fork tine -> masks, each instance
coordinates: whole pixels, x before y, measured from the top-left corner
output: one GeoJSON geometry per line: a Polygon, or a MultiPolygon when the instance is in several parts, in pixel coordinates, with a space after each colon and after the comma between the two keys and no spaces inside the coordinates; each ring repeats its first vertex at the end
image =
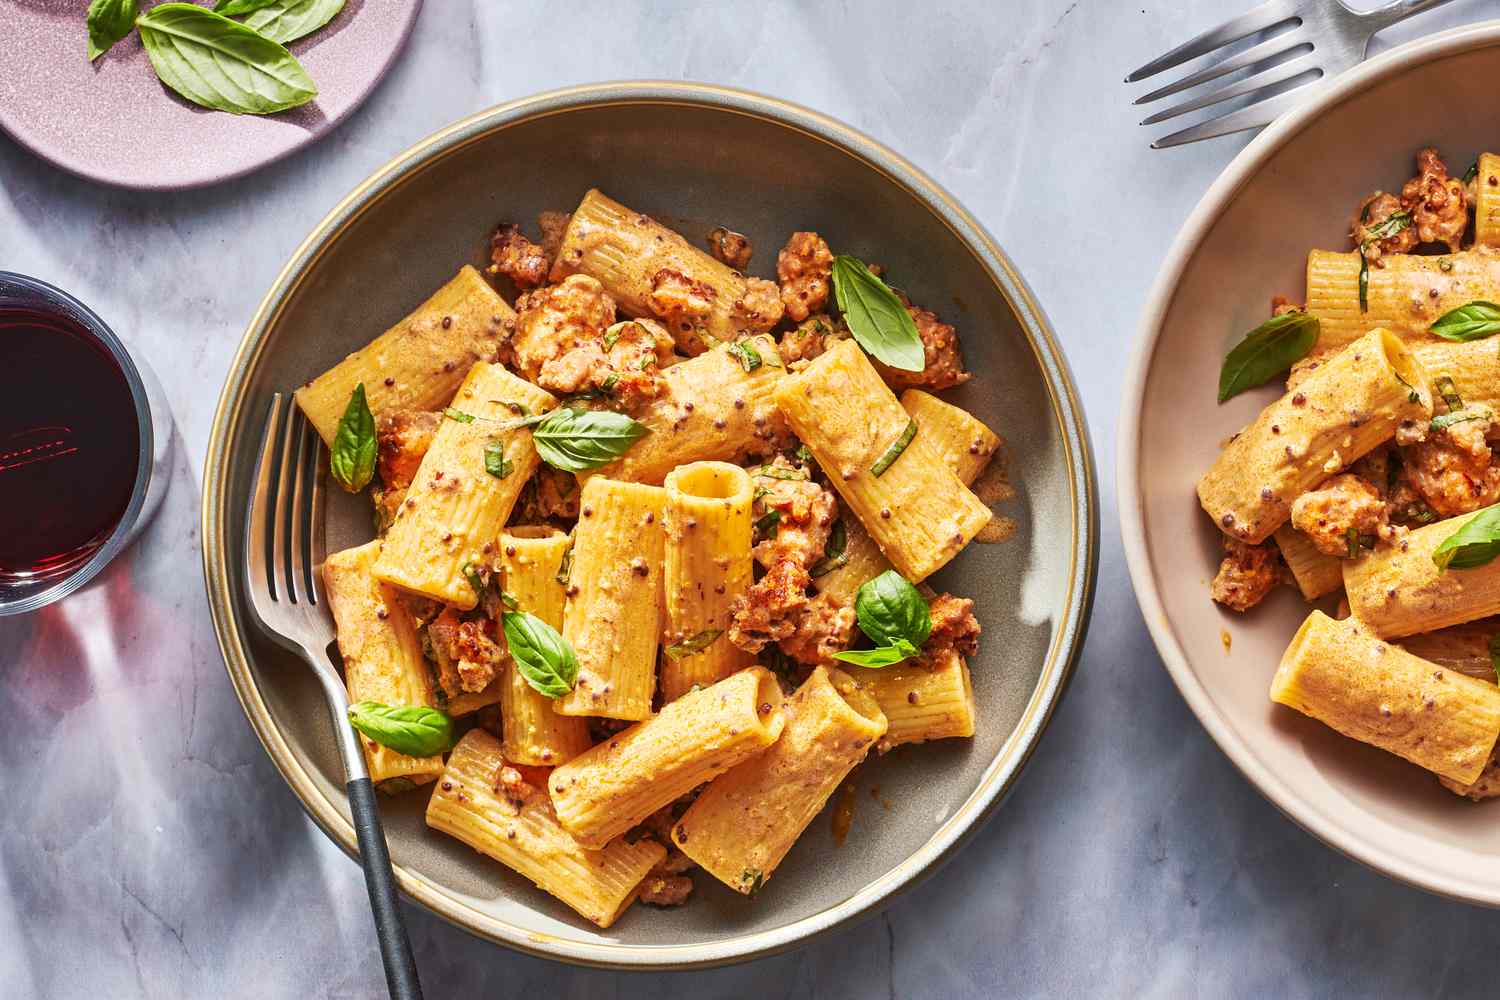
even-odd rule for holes
{"type": "Polygon", "coordinates": [[[326,604],[326,594],[323,577],[323,567],[326,557],[325,514],[325,477],[323,456],[324,448],[321,438],[315,431],[311,431],[311,478],[312,482],[310,508],[310,562],[312,603],[322,605],[326,604]]]}
{"type": "Polygon", "coordinates": [[[282,400],[281,393],[275,393],[272,397],[256,468],[256,476],[247,514],[246,549],[247,582],[254,598],[259,600],[271,595],[266,564],[269,535],[269,522],[275,510],[270,507],[273,465],[278,441],[282,400]]]}
{"type": "Polygon", "coordinates": [[[1248,12],[1203,33],[1139,68],[1125,78],[1125,82],[1134,83],[1176,66],[1257,32],[1266,30],[1293,16],[1295,11],[1286,0],[1268,0],[1266,2],[1248,12]]]}
{"type": "Polygon", "coordinates": [[[1153,141],[1150,147],[1154,149],[1163,149],[1268,125],[1286,111],[1306,100],[1309,86],[1318,86],[1315,81],[1222,116],[1208,120],[1153,141]]]}
{"type": "Polygon", "coordinates": [[[1160,111],[1142,120],[1140,125],[1152,125],[1215,104],[1293,80],[1304,73],[1315,72],[1322,75],[1311,52],[1256,74],[1236,83],[1160,111]]]}
{"type": "Polygon", "coordinates": [[[1139,105],[1148,104],[1160,99],[1195,87],[1233,72],[1283,56],[1293,55],[1312,50],[1312,43],[1304,38],[1301,28],[1257,44],[1231,57],[1137,98],[1132,104],[1139,105]]]}
{"type": "Polygon", "coordinates": [[[291,479],[293,472],[295,422],[291,419],[294,414],[289,406],[285,415],[280,452],[280,464],[275,502],[273,510],[272,557],[273,561],[271,579],[277,600],[288,600],[294,603],[297,599],[295,583],[288,573],[288,536],[291,490],[291,479]]]}
{"type": "Polygon", "coordinates": [[[291,566],[289,576],[291,583],[293,599],[299,603],[310,599],[311,592],[306,545],[307,501],[310,489],[307,483],[307,455],[311,450],[308,440],[308,423],[293,404],[289,417],[289,426],[293,428],[296,438],[295,465],[292,496],[289,511],[290,527],[289,550],[291,566]]]}

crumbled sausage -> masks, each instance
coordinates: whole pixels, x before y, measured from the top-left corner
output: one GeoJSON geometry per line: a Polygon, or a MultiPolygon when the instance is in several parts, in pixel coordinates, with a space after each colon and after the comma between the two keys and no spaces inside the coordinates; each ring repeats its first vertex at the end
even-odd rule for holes
{"type": "Polygon", "coordinates": [[[1458,251],[1468,224],[1468,198],[1461,180],[1450,177],[1446,167],[1435,149],[1428,147],[1418,152],[1416,160],[1418,173],[1402,187],[1401,206],[1411,214],[1412,220],[1408,230],[1414,231],[1416,243],[1444,243],[1450,252],[1458,251]]]}
{"type": "Polygon", "coordinates": [[[650,320],[630,320],[614,324],[598,339],[586,341],[544,364],[536,382],[540,387],[565,395],[594,390],[610,398],[613,409],[634,412],[663,393],[665,385],[658,372],[673,361],[673,340],[660,325],[650,320]]]}
{"type": "Polygon", "coordinates": [[[947,593],[940,593],[930,603],[932,630],[929,638],[923,647],[923,659],[929,663],[939,661],[941,653],[951,649],[964,656],[971,656],[977,653],[981,626],[973,614],[974,602],[970,599],[956,597],[947,593]]]}
{"type": "Polygon", "coordinates": [[[1280,555],[1271,542],[1251,546],[1234,538],[1224,537],[1226,555],[1211,586],[1211,596],[1213,600],[1234,610],[1243,612],[1259,603],[1280,579],[1280,555]]]}
{"type": "Polygon", "coordinates": [[[1356,475],[1346,473],[1332,477],[1315,490],[1303,494],[1294,501],[1291,508],[1291,520],[1293,527],[1302,532],[1324,554],[1349,558],[1353,549],[1356,554],[1363,538],[1377,539],[1389,533],[1387,506],[1379,491],[1356,475]]]}
{"type": "Polygon", "coordinates": [[[492,274],[502,274],[510,278],[517,287],[524,290],[537,287],[545,282],[551,266],[550,259],[541,246],[529,240],[515,223],[502,223],[491,236],[490,247],[491,263],[487,271],[492,274]]]}
{"type": "Polygon", "coordinates": [[[795,322],[802,322],[810,315],[825,308],[830,293],[833,256],[827,243],[815,232],[798,231],[792,234],[778,255],[777,274],[780,284],[779,294],[786,315],[795,322]]]}
{"type": "Polygon", "coordinates": [[[1351,236],[1354,246],[1372,263],[1389,254],[1407,253],[1416,247],[1418,239],[1415,227],[1408,225],[1393,233],[1378,238],[1379,229],[1394,213],[1404,210],[1400,199],[1386,192],[1375,191],[1361,203],[1352,225],[1351,236]]]}
{"type": "Polygon", "coordinates": [[[424,411],[398,411],[382,414],[377,421],[377,468],[382,482],[389,488],[403,491],[410,486],[443,418],[440,413],[424,411]]]}
{"type": "Polygon", "coordinates": [[[821,355],[839,340],[847,339],[850,334],[842,319],[835,320],[823,312],[807,317],[794,329],[783,334],[778,347],[784,363],[794,368],[821,355]]]}
{"type": "Polygon", "coordinates": [[[1500,500],[1500,464],[1495,463],[1487,438],[1494,424],[1493,414],[1472,405],[1469,409],[1480,418],[1455,423],[1439,430],[1428,433],[1425,440],[1407,446],[1402,451],[1404,476],[1427,506],[1441,516],[1452,516],[1467,513],[1500,500]]]}
{"type": "Polygon", "coordinates": [[[924,368],[918,373],[892,368],[880,362],[875,362],[877,369],[888,384],[898,392],[907,388],[920,387],[938,391],[969,381],[971,374],[964,371],[956,332],[952,326],[941,322],[933,312],[908,305],[907,309],[913,319],[924,348],[925,360],[924,368]]]}
{"type": "Polygon", "coordinates": [[[438,670],[439,683],[450,698],[464,692],[476,693],[484,690],[494,679],[505,656],[504,649],[495,641],[494,622],[487,618],[462,618],[456,609],[448,607],[427,625],[427,635],[438,670]]]}
{"type": "Polygon", "coordinates": [[[639,898],[642,903],[662,907],[673,907],[682,905],[692,893],[694,885],[690,877],[682,875],[659,875],[649,874],[642,882],[639,898]]]}
{"type": "Polygon", "coordinates": [[[717,293],[714,288],[675,269],[662,268],[653,275],[651,289],[646,298],[647,307],[665,322],[686,351],[699,353],[711,343],[696,335],[713,308],[717,293]]]}
{"type": "Polygon", "coordinates": [[[770,331],[783,317],[783,304],[776,284],[764,279],[751,277],[746,279],[744,293],[733,303],[732,319],[736,329],[747,334],[770,331]]]}
{"type": "Polygon", "coordinates": [[[836,601],[830,593],[816,594],[793,615],[794,629],[791,634],[779,640],[778,645],[782,652],[799,662],[812,665],[833,663],[833,654],[849,648],[852,639],[856,616],[853,606],[836,601]]]}
{"type": "Polygon", "coordinates": [[[538,225],[542,235],[541,248],[547,259],[555,261],[567,228],[571,219],[571,213],[544,211],[538,215],[538,225]]]}
{"type": "Polygon", "coordinates": [[[751,477],[759,495],[754,504],[754,515],[758,518],[774,510],[779,514],[775,533],[756,544],[753,550],[756,560],[768,569],[777,562],[789,560],[807,570],[822,557],[829,533],[838,513],[838,501],[829,491],[809,478],[793,479],[781,478],[790,475],[810,476],[808,471],[780,454],[759,473],[751,477]]]}
{"type": "Polygon", "coordinates": [[[761,579],[752,584],[746,593],[736,598],[732,605],[732,620],[728,633],[729,640],[740,648],[758,654],[769,642],[777,642],[790,636],[796,631],[799,611],[808,604],[807,589],[811,581],[808,571],[793,560],[783,560],[772,565],[761,579]]]}
{"type": "Polygon", "coordinates": [[[615,320],[615,303],[597,280],[586,275],[573,274],[558,284],[535,289],[517,299],[516,327],[511,343],[517,368],[523,377],[535,382],[546,362],[560,357],[579,345],[598,338],[615,320]]]}
{"type": "Polygon", "coordinates": [[[709,250],[715,258],[737,271],[744,272],[748,267],[753,254],[753,246],[749,238],[742,234],[720,226],[711,231],[708,237],[709,250]]]}

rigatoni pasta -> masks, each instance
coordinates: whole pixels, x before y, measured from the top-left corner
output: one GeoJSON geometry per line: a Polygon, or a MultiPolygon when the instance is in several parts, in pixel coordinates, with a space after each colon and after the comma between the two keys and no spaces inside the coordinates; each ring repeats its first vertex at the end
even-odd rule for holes
{"type": "Polygon", "coordinates": [[[1474,192],[1474,230],[1475,244],[1489,247],[1500,248],[1500,156],[1486,152],[1479,155],[1475,165],[1474,192]]]}
{"type": "MultiPolygon", "coordinates": [[[[351,702],[371,701],[396,705],[429,705],[431,701],[425,664],[415,627],[393,589],[374,578],[371,571],[380,548],[379,540],[327,556],[322,570],[351,702]]],[[[383,791],[397,793],[434,780],[444,767],[441,756],[411,757],[367,739],[362,739],[371,780],[383,791]]]]}
{"type": "Polygon", "coordinates": [[[647,719],[651,714],[659,636],[661,575],[664,553],[663,515],[666,496],[662,488],[594,477],[582,489],[563,623],[563,636],[577,653],[579,666],[574,691],[555,705],[563,715],[604,717],[629,720],[647,719]]]}
{"type": "Polygon", "coordinates": [[[672,841],[682,852],[734,891],[750,895],[765,883],[852,768],[861,761],[886,730],[886,721],[876,700],[847,677],[819,666],[785,703],[786,724],[779,739],[770,748],[714,779],[672,828],[672,841]]]}
{"type": "Polygon", "coordinates": [[[500,783],[501,771],[508,763],[496,738],[477,728],[466,734],[453,750],[427,807],[426,825],[454,837],[529,879],[600,928],[609,928],[637,897],[642,880],[664,857],[667,849],[651,839],[628,842],[621,838],[593,850],[583,847],[560,826],[545,790],[529,786],[508,794],[500,783]]]}
{"type": "Polygon", "coordinates": [[[1423,339],[1433,323],[1445,313],[1475,300],[1494,300],[1500,296],[1500,256],[1486,246],[1439,257],[1397,254],[1382,257],[1378,266],[1366,266],[1365,307],[1360,306],[1361,254],[1311,250],[1307,262],[1307,311],[1320,320],[1319,350],[1327,351],[1351,343],[1372,328],[1381,327],[1406,340],[1423,339]]]}
{"type": "Polygon", "coordinates": [[[749,475],[739,466],[717,462],[700,462],[679,467],[666,477],[664,513],[664,630],[660,680],[663,702],[671,702],[695,686],[706,687],[754,662],[754,657],[728,640],[734,602],[752,583],[751,526],[752,489],[749,475]]]}
{"type": "Polygon", "coordinates": [[[553,396],[492,363],[476,363],[455,396],[390,529],[374,572],[386,582],[460,608],[473,608],[479,597],[472,584],[472,573],[482,564],[493,563],[493,547],[524,486],[539,462],[529,428],[514,426],[518,413],[543,413],[554,408],[553,396]],[[499,476],[487,468],[491,448],[496,448],[509,471],[499,476]]]}
{"type": "Polygon", "coordinates": [[[1340,557],[1327,554],[1319,550],[1308,537],[1288,524],[1283,524],[1273,535],[1275,542],[1288,569],[1304,599],[1312,601],[1339,590],[1343,585],[1343,561],[1340,557]]]}
{"type": "Polygon", "coordinates": [[[775,399],[791,426],[824,469],[829,470],[832,483],[880,547],[887,559],[911,581],[921,581],[951,560],[991,518],[991,511],[941,462],[919,434],[909,435],[907,430],[916,426],[854,341],[841,341],[803,370],[777,385],[775,399]]]}
{"type": "MultiPolygon", "coordinates": [[[[508,661],[501,682],[502,749],[508,761],[537,766],[558,766],[592,746],[585,720],[556,713],[553,699],[541,694],[527,682],[512,659],[508,661]]],[[[532,613],[555,629],[562,629],[565,603],[565,583],[560,577],[564,559],[572,544],[572,537],[555,529],[516,527],[501,535],[500,546],[503,586],[519,608],[532,613]]]]}
{"type": "Polygon", "coordinates": [[[1500,734],[1500,689],[1462,674],[1449,671],[1387,643],[1357,620],[1336,621],[1315,610],[1298,630],[1272,681],[1270,699],[1311,716],[1345,735],[1378,746],[1453,781],[1468,784],[1479,778],[1500,734]]]}
{"type": "Polygon", "coordinates": [[[844,665],[847,675],[874,698],[887,720],[887,730],[878,742],[878,752],[885,753],[899,745],[944,739],[973,737],[976,725],[976,713],[970,673],[966,661],[956,651],[946,650],[934,663],[910,662],[890,667],[875,669],[844,665]]]}
{"type": "Polygon", "coordinates": [[[432,410],[448,402],[475,361],[493,359],[506,323],[516,315],[472,266],[464,265],[456,276],[416,309],[369,344],[294,392],[296,402],[325,442],[332,447],[337,425],[357,384],[364,384],[370,410],[377,416],[401,410],[432,410]]]}
{"type": "Polygon", "coordinates": [[[1425,372],[1401,341],[1385,330],[1374,330],[1339,352],[1269,408],[1227,444],[1210,470],[1199,480],[1197,491],[1202,507],[1225,534],[1251,544],[1262,542],[1287,520],[1294,499],[1392,437],[1402,423],[1427,422],[1432,416],[1432,399],[1425,372]]]}
{"type": "Polygon", "coordinates": [[[1376,634],[1384,638],[1401,637],[1500,614],[1500,561],[1469,569],[1440,568],[1432,558],[1436,549],[1477,514],[1469,514],[1441,521],[1409,532],[1399,546],[1386,548],[1344,565],[1344,584],[1351,610],[1376,634]]]}
{"type": "Polygon", "coordinates": [[[560,823],[582,846],[599,848],[690,790],[707,782],[774,743],[784,727],[781,690],[773,674],[755,666],[731,676],[710,687],[688,693],[664,707],[661,713],[616,735],[552,772],[548,785],[560,823]]]}

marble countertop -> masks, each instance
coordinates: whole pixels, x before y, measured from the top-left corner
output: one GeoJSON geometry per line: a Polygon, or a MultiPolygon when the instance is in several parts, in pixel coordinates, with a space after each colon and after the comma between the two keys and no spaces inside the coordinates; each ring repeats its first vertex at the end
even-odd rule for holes
{"type": "MultiPolygon", "coordinates": [[[[718,82],[771,93],[837,116],[907,155],[967,204],[1015,258],[1059,330],[1092,424],[1101,484],[1103,544],[1095,617],[1073,687],[1012,798],[955,862],[876,917],[793,953],[727,969],[658,976],[575,969],[512,953],[473,938],[410,905],[406,915],[428,993],[552,997],[975,997],[997,995],[1494,995],[1486,961],[1500,935],[1500,915],[1440,899],[1390,881],[1319,844],[1269,806],[1210,742],[1162,670],[1134,600],[1120,550],[1112,481],[1120,379],[1146,290],[1177,227],[1244,137],[1153,153],[1121,77],[1137,64],[1249,5],[1249,0],[939,3],[789,0],[554,5],[430,0],[401,63],[365,106],[323,142],[238,183],[191,193],[148,195],[105,189],[60,173],[0,135],[0,264],[64,286],[91,303],[157,371],[173,402],[179,440],[170,496],[143,540],[87,590],[37,616],[0,620],[0,977],[9,997],[368,997],[384,992],[360,871],[307,820],[248,727],[222,668],[202,591],[197,524],[206,440],[223,373],[255,304],[297,242],[335,201],[394,153],[463,114],[538,90],[604,79],[655,77],[718,82]]],[[[1466,0],[1391,32],[1397,39],[1492,14],[1495,4],[1466,0]]]]}

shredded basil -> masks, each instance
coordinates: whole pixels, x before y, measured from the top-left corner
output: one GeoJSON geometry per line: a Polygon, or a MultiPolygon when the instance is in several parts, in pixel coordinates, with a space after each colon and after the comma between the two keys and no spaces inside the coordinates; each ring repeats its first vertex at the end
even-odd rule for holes
{"type": "Polygon", "coordinates": [[[1464,410],[1458,410],[1435,416],[1430,423],[1430,430],[1439,431],[1459,423],[1489,419],[1490,414],[1486,411],[1464,410]]]}
{"type": "Polygon", "coordinates": [[[768,465],[764,465],[748,470],[750,476],[755,476],[786,481],[807,481],[810,477],[805,471],[798,469],[789,469],[768,465]]]}
{"type": "Polygon", "coordinates": [[[909,419],[908,424],[896,441],[892,443],[871,467],[871,474],[878,478],[890,468],[907,448],[916,435],[918,428],[917,422],[913,419],[909,419]]]}
{"type": "Polygon", "coordinates": [[[564,552],[555,578],[556,582],[565,586],[569,585],[574,554],[574,542],[571,538],[564,552]]]}
{"type": "Polygon", "coordinates": [[[497,439],[492,439],[484,446],[484,461],[486,472],[499,479],[506,479],[513,470],[513,464],[505,459],[503,442],[497,439]]]}
{"type": "Polygon", "coordinates": [[[465,562],[461,567],[460,572],[471,587],[478,598],[484,594],[485,584],[480,568],[475,566],[472,562],[465,562]]]}
{"type": "Polygon", "coordinates": [[[1500,632],[1498,632],[1490,638],[1488,645],[1488,651],[1491,658],[1492,668],[1496,671],[1497,677],[1497,681],[1500,681],[1500,632]]]}
{"type": "Polygon", "coordinates": [[[739,362],[746,374],[752,372],[761,366],[763,362],[761,356],[752,343],[747,340],[732,343],[728,345],[727,349],[739,362]]]}
{"type": "Polygon", "coordinates": [[[849,558],[847,551],[847,532],[843,519],[841,518],[834,522],[825,546],[823,557],[810,568],[809,575],[814,578],[822,576],[848,564],[849,558]]]}
{"type": "Polygon", "coordinates": [[[477,419],[474,415],[458,410],[452,407],[449,407],[444,409],[444,416],[448,419],[467,424],[472,423],[477,419]]]}
{"type": "Polygon", "coordinates": [[[1469,167],[1462,176],[1461,183],[1466,185],[1475,180],[1478,173],[1478,164],[1476,159],[1469,167]]]}
{"type": "Polygon", "coordinates": [[[1360,548],[1360,540],[1357,527],[1351,525],[1347,530],[1347,558],[1354,559],[1358,557],[1360,548]]]}
{"type": "Polygon", "coordinates": [[[714,643],[723,633],[723,629],[706,629],[686,640],[666,647],[664,652],[676,661],[700,653],[714,643]]]}
{"type": "Polygon", "coordinates": [[[773,539],[777,536],[778,526],[783,514],[779,509],[772,509],[756,520],[753,525],[753,530],[756,536],[765,539],[773,539]]]}

